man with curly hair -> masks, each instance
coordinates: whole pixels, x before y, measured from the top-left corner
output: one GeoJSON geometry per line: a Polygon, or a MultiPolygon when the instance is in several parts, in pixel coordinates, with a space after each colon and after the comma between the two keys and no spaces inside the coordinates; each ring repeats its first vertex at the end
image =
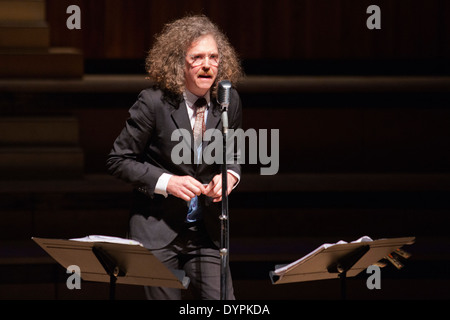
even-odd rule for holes
{"type": "MultiPolygon", "coordinates": [[[[234,85],[243,74],[236,53],[223,33],[206,16],[188,16],[166,25],[158,36],[146,59],[147,72],[154,85],[142,91],[136,102],[129,111],[130,115],[123,130],[115,141],[107,160],[108,171],[113,175],[129,183],[134,187],[133,200],[129,225],[129,236],[140,242],[170,269],[183,269],[191,281],[189,286],[191,297],[197,299],[220,299],[220,260],[219,249],[222,190],[221,163],[208,164],[203,161],[191,161],[181,164],[173,159],[172,149],[181,141],[173,141],[172,134],[177,130],[183,129],[191,134],[193,140],[186,139],[193,157],[210,142],[200,140],[199,146],[193,132],[211,129],[222,130],[221,109],[216,99],[218,82],[227,78],[234,85]]],[[[233,87],[228,108],[229,129],[241,128],[242,115],[241,102],[237,92],[233,87]]],[[[147,297],[151,299],[182,299],[182,290],[159,287],[145,287],[147,297]]],[[[240,180],[241,169],[237,160],[227,165],[227,192],[230,193],[240,180]]],[[[235,299],[230,272],[228,269],[227,299],[235,299]]],[[[238,157],[237,151],[234,158],[238,157]]]]}

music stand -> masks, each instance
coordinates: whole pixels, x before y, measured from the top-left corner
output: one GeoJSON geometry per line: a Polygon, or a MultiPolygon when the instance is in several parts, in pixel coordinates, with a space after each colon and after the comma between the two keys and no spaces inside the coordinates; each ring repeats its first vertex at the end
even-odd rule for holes
{"type": "Polygon", "coordinates": [[[269,276],[274,285],[278,284],[340,278],[341,280],[341,295],[344,300],[346,297],[346,278],[355,276],[372,265],[404,245],[414,243],[415,237],[405,237],[403,238],[397,238],[374,240],[365,241],[348,243],[324,244],[302,258],[288,265],[276,265],[274,271],[270,271],[269,276]]]}
{"type": "Polygon", "coordinates": [[[110,284],[109,296],[111,300],[115,299],[115,289],[116,283],[123,284],[166,287],[183,289],[187,289],[190,280],[182,270],[170,270],[163,265],[149,250],[140,245],[96,241],[91,242],[72,240],[54,239],[36,238],[31,238],[54,259],[66,269],[71,265],[75,265],[79,267],[81,272],[81,278],[86,281],[105,282],[110,284]]]}

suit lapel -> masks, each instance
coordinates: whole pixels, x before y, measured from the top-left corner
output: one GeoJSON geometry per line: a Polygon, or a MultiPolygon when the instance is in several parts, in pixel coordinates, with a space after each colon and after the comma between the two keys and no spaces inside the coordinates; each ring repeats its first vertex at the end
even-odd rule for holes
{"type": "Polygon", "coordinates": [[[214,129],[218,127],[221,120],[221,113],[217,104],[218,103],[213,100],[211,100],[210,107],[208,113],[208,115],[206,125],[206,130],[210,129],[214,129]]]}
{"type": "Polygon", "coordinates": [[[188,141],[190,141],[190,145],[189,146],[193,152],[194,141],[193,136],[193,131],[191,127],[191,126],[184,99],[180,99],[182,100],[179,103],[178,107],[174,106],[174,110],[172,111],[171,116],[176,125],[178,129],[182,129],[187,130],[188,134],[189,132],[189,137],[184,137],[183,141],[185,141],[188,145],[188,141]]]}
{"type": "Polygon", "coordinates": [[[179,129],[185,129],[191,132],[192,134],[192,130],[188,114],[186,108],[184,100],[182,100],[177,108],[174,108],[174,109],[171,114],[172,118],[176,125],[179,129]]]}
{"type": "MultiPolygon", "coordinates": [[[[215,129],[218,127],[221,120],[221,114],[217,105],[214,100],[211,100],[211,101],[206,122],[205,130],[211,129],[215,129]]],[[[202,148],[204,150],[206,146],[211,142],[209,141],[203,141],[202,148]]]]}

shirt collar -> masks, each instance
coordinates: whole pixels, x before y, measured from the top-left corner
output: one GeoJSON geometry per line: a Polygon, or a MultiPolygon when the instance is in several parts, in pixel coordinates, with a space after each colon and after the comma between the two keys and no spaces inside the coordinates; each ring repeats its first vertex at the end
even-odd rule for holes
{"type": "MultiPolygon", "coordinates": [[[[185,98],[186,103],[189,108],[193,108],[193,106],[195,103],[200,97],[192,93],[188,90],[186,89],[183,94],[184,100],[185,98]]],[[[208,107],[209,107],[210,101],[210,91],[209,91],[205,94],[204,98],[206,99],[208,107]]]]}

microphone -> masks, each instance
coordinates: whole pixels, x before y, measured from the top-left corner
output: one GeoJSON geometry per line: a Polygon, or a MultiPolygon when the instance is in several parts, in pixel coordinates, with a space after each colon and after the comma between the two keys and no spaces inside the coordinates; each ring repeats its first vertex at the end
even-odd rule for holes
{"type": "Polygon", "coordinates": [[[223,80],[219,82],[218,87],[217,102],[221,105],[222,109],[226,111],[229,105],[230,101],[230,96],[232,84],[229,80],[223,80]]]}

